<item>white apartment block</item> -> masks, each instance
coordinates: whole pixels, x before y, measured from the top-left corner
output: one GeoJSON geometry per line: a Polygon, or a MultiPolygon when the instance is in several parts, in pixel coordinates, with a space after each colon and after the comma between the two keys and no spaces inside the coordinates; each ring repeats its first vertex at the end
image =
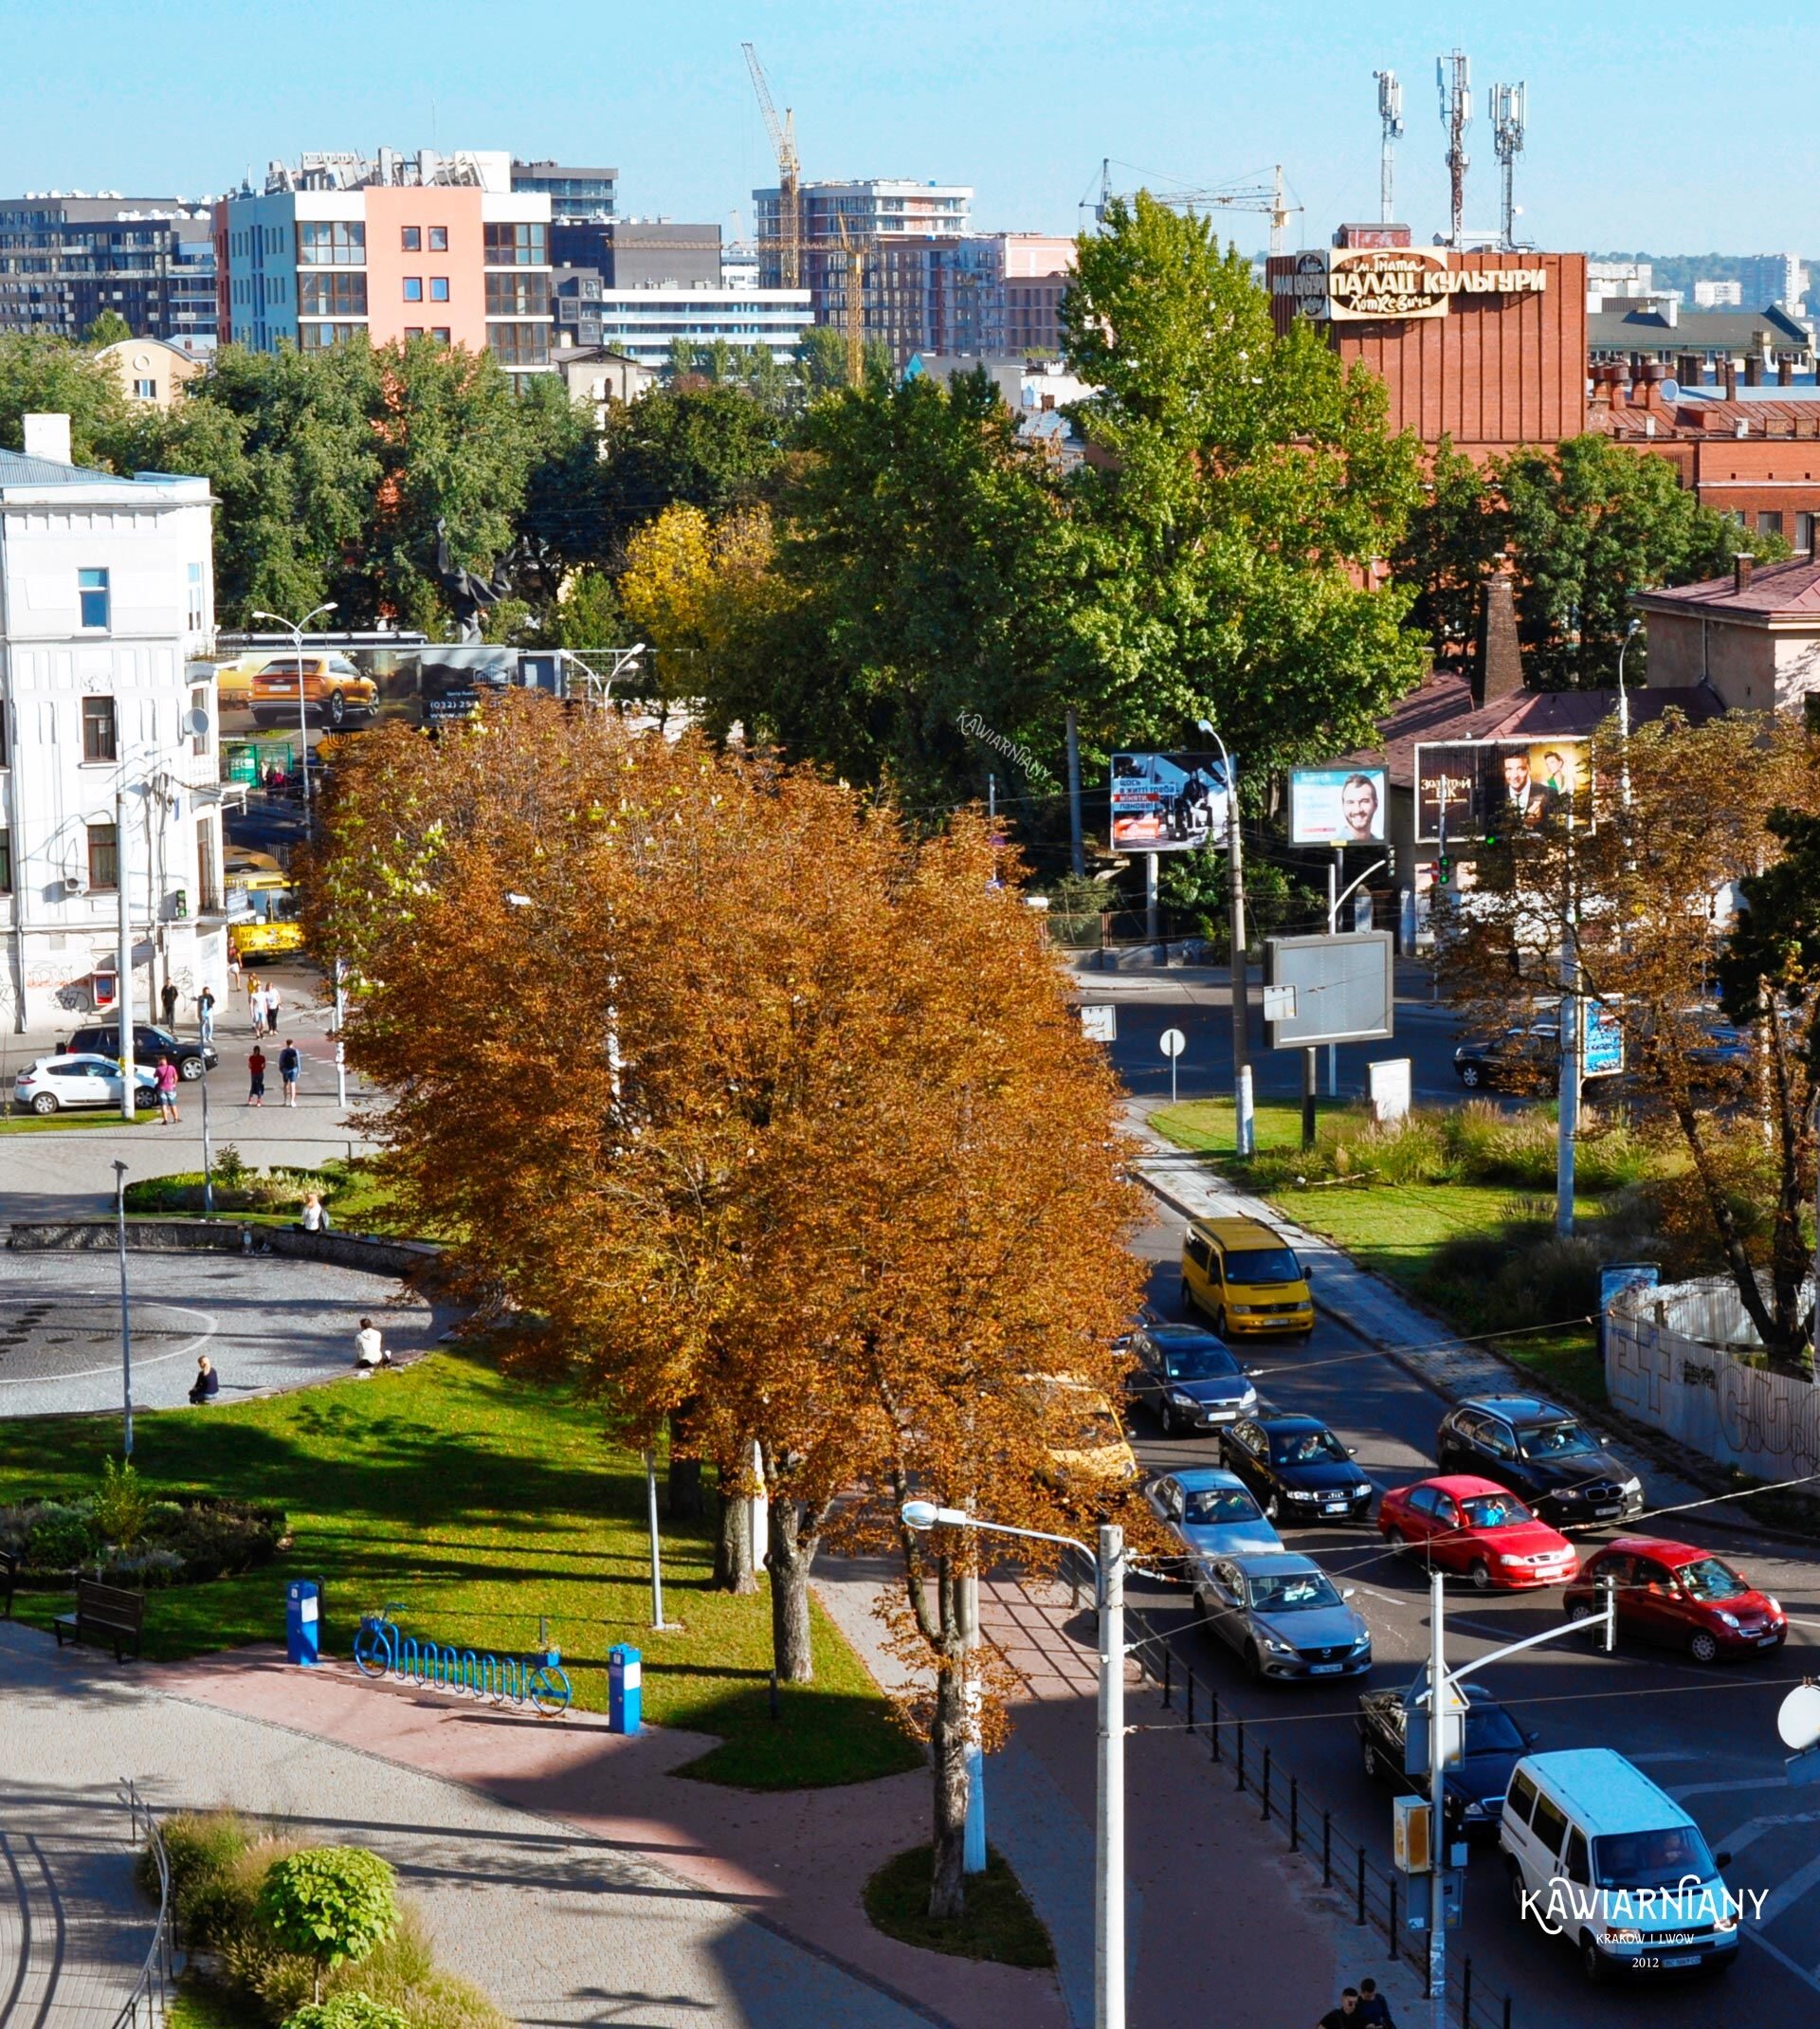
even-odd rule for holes
{"type": "Polygon", "coordinates": [[[0,451],[0,1017],[14,1029],[67,1025],[95,1007],[96,980],[117,976],[122,859],[131,932],[135,1018],[144,1021],[168,978],[189,1005],[204,982],[224,996],[228,972],[213,680],[193,681],[187,666],[212,642],[211,497],[207,480],[149,473],[124,478],[73,466],[66,416],[27,416],[25,453],[0,451]]]}

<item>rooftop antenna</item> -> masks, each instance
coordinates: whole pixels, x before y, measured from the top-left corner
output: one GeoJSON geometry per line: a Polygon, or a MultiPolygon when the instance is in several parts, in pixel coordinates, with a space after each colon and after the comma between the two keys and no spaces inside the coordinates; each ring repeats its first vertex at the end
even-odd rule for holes
{"type": "Polygon", "coordinates": [[[1525,82],[1520,82],[1514,85],[1496,83],[1490,89],[1487,111],[1494,129],[1496,150],[1502,168],[1502,244],[1504,250],[1515,250],[1517,209],[1514,200],[1514,169],[1516,156],[1523,151],[1525,133],[1525,82]]]}
{"type": "Polygon", "coordinates": [[[1472,119],[1469,60],[1464,52],[1458,49],[1436,60],[1441,120],[1448,135],[1449,144],[1446,159],[1450,177],[1450,229],[1447,245],[1458,249],[1463,238],[1465,181],[1468,161],[1465,146],[1465,134],[1472,119]]]}
{"type": "Polygon", "coordinates": [[[1373,72],[1378,87],[1378,108],[1382,128],[1380,194],[1380,215],[1382,223],[1389,224],[1394,220],[1393,178],[1394,174],[1394,144],[1405,136],[1406,129],[1402,114],[1402,88],[1394,71],[1380,70],[1373,72]]]}

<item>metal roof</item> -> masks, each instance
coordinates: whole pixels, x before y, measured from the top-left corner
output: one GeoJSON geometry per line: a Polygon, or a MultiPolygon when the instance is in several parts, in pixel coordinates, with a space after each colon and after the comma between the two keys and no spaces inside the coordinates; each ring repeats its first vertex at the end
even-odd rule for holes
{"type": "Polygon", "coordinates": [[[1526,1757],[1522,1764],[1593,1837],[1684,1827],[1694,1822],[1689,1814],[1616,1750],[1608,1747],[1553,1751],[1526,1757]]]}
{"type": "Polygon", "coordinates": [[[121,476],[102,469],[80,467],[7,449],[0,449],[0,486],[20,485],[92,484],[98,482],[119,484],[121,476]]]}

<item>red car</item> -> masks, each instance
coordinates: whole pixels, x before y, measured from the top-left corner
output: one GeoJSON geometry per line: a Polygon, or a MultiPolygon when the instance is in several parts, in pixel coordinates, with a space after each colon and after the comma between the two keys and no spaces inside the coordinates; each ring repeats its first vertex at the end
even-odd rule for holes
{"type": "Polygon", "coordinates": [[[1582,1619],[1604,1605],[1599,1581],[1615,1580],[1618,1633],[1685,1651],[1700,1662],[1779,1647],[1787,1638],[1788,1619],[1777,1599],[1757,1590],[1730,1564],[1700,1546],[1642,1537],[1621,1537],[1597,1550],[1565,1598],[1569,1618],[1582,1619]]]}
{"type": "Polygon", "coordinates": [[[1384,1494],[1378,1515],[1378,1526],[1391,1547],[1419,1549],[1432,1566],[1467,1575],[1480,1589],[1527,1589],[1573,1580],[1578,1571],[1578,1554],[1563,1536],[1540,1520],[1514,1494],[1489,1480],[1466,1474],[1431,1478],[1384,1494]]]}

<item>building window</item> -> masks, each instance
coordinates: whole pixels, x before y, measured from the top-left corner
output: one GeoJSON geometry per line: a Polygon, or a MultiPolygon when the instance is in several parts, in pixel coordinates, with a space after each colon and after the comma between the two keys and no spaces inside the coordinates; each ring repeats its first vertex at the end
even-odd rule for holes
{"type": "Polygon", "coordinates": [[[109,823],[85,826],[87,848],[87,885],[92,891],[113,891],[118,887],[118,838],[116,825],[109,823]]]}
{"type": "Polygon", "coordinates": [[[155,402],[157,391],[155,379],[135,379],[133,390],[134,394],[136,398],[155,402]]]}
{"type": "Polygon", "coordinates": [[[203,565],[198,562],[191,562],[187,568],[187,616],[189,629],[199,631],[205,625],[205,589],[203,565]]]}
{"type": "Polygon", "coordinates": [[[498,323],[487,327],[488,344],[501,364],[523,366],[546,364],[549,358],[549,327],[541,323],[498,323]]]}
{"type": "Polygon", "coordinates": [[[542,317],[549,315],[551,299],[546,276],[542,274],[489,273],[485,277],[486,315],[490,317],[542,317]]]}
{"type": "Polygon", "coordinates": [[[191,754],[197,757],[207,757],[209,751],[210,724],[209,711],[209,690],[206,685],[191,688],[190,695],[191,717],[191,754]]]}
{"type": "Polygon", "coordinates": [[[1795,517],[1794,549],[1798,552],[1812,553],[1814,545],[1814,531],[1815,518],[1812,513],[1797,513],[1795,517]]]}
{"type": "Polygon", "coordinates": [[[432,226],[428,228],[428,246],[430,251],[446,251],[448,247],[448,233],[446,226],[432,226]]]}
{"type": "Polygon", "coordinates": [[[420,302],[424,300],[423,287],[423,281],[421,277],[405,277],[403,281],[403,300],[409,302],[420,302]]]}
{"type": "Polygon", "coordinates": [[[367,278],[364,272],[330,273],[300,275],[298,302],[299,315],[303,316],[365,317],[368,311],[367,278]]]}
{"type": "Polygon", "coordinates": [[[83,740],[83,760],[88,763],[112,762],[117,759],[117,729],[115,701],[112,697],[88,696],[82,700],[82,714],[83,740]]]}
{"type": "Polygon", "coordinates": [[[1781,536],[1783,529],[1783,514],[1779,511],[1759,511],[1756,520],[1757,532],[1761,534],[1771,534],[1781,536]]]}
{"type": "Polygon", "coordinates": [[[300,327],[299,343],[300,350],[323,349],[366,334],[368,326],[363,322],[303,322],[300,327]]]}
{"type": "Polygon", "coordinates": [[[429,301],[436,302],[447,302],[449,299],[449,283],[447,277],[431,277],[429,283],[429,301]]]}
{"type": "Polygon", "coordinates": [[[365,223],[357,221],[301,221],[299,226],[298,260],[300,266],[364,266],[366,256],[365,223]]]}
{"type": "Polygon", "coordinates": [[[12,889],[12,873],[10,852],[9,831],[0,828],[0,893],[9,893],[12,889]]]}
{"type": "Polygon", "coordinates": [[[547,227],[541,222],[488,223],[483,226],[485,265],[490,266],[516,265],[547,266],[547,227]]]}
{"type": "Polygon", "coordinates": [[[451,339],[451,331],[449,327],[431,327],[430,336],[434,342],[445,345],[449,344],[451,339]]]}
{"type": "Polygon", "coordinates": [[[109,572],[105,569],[79,569],[79,593],[82,627],[86,630],[106,630],[110,624],[109,572]]]}
{"type": "Polygon", "coordinates": [[[401,228],[401,248],[405,251],[416,252],[421,250],[422,237],[421,228],[415,226],[406,226],[401,228]]]}
{"type": "Polygon", "coordinates": [[[424,327],[408,327],[403,331],[406,341],[421,338],[425,336],[424,327]]]}

